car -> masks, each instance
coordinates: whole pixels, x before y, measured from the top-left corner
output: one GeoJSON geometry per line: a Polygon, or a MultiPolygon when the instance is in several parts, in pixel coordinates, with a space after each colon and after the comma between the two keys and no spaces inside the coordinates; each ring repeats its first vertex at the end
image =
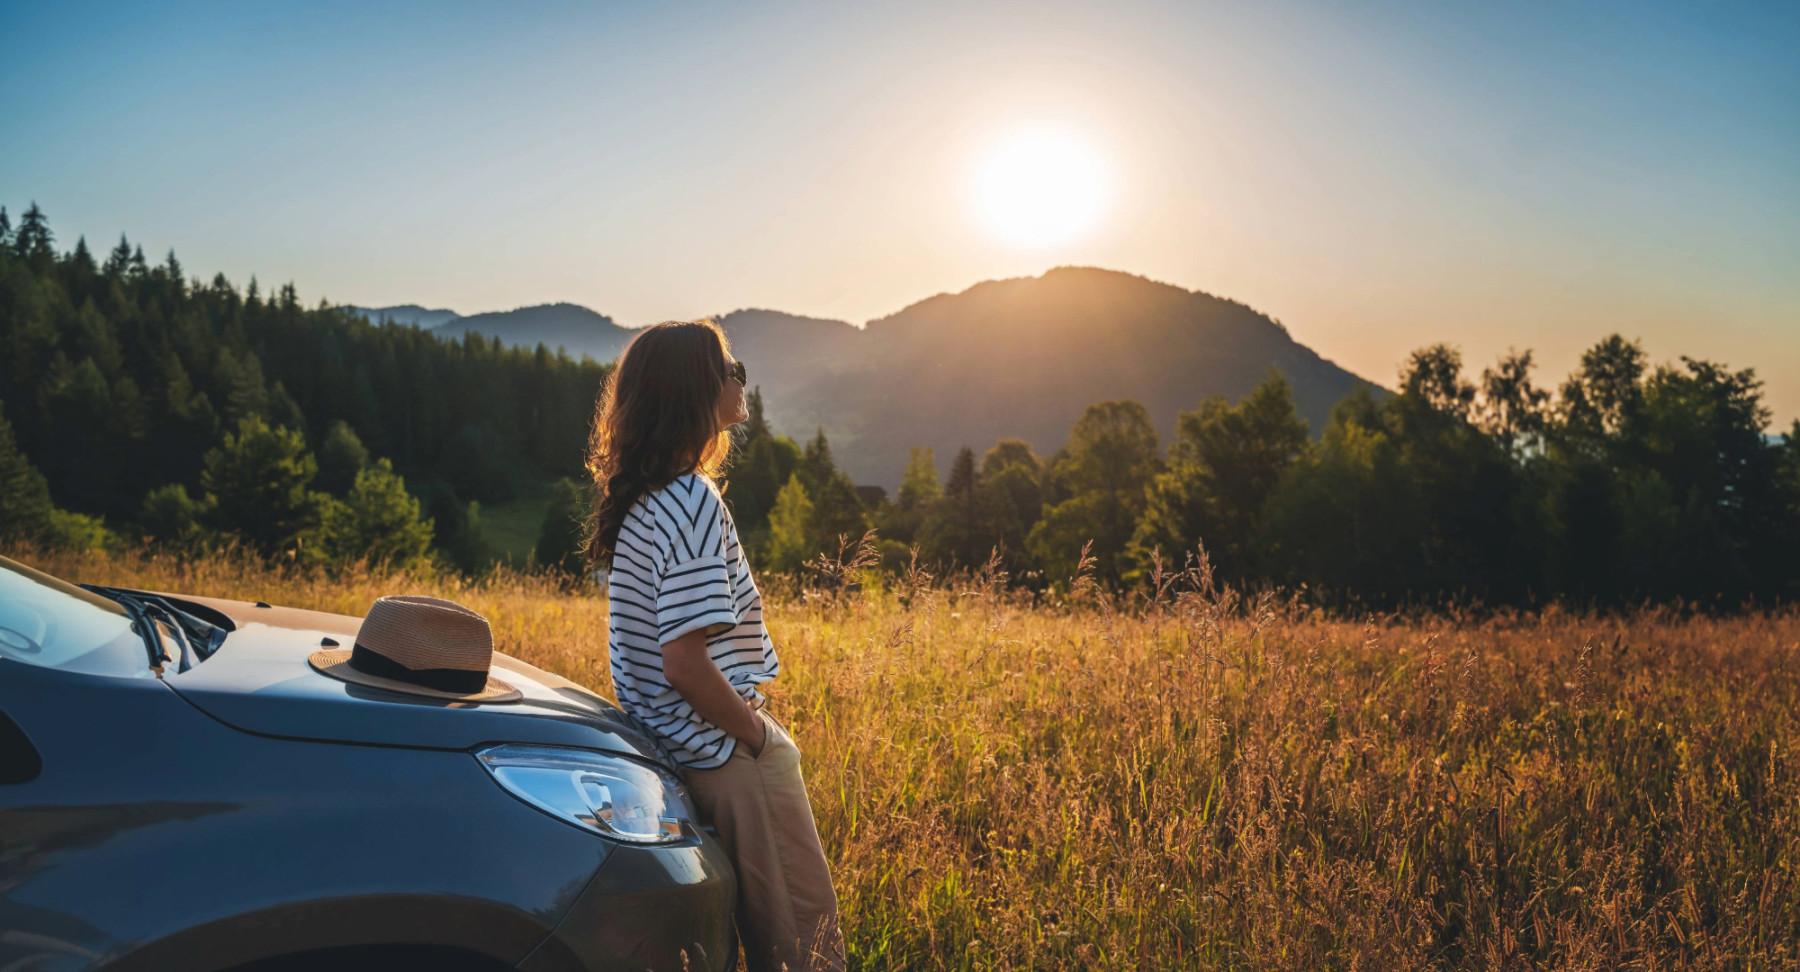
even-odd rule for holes
{"type": "Polygon", "coordinates": [[[439,970],[700,970],[736,968],[735,877],[717,837],[697,820],[673,762],[619,707],[586,688],[495,651],[492,671],[520,693],[505,704],[434,699],[331,678],[307,664],[311,652],[355,642],[362,619],[265,603],[72,584],[0,556],[0,970],[150,970],[428,969],[439,970]]]}

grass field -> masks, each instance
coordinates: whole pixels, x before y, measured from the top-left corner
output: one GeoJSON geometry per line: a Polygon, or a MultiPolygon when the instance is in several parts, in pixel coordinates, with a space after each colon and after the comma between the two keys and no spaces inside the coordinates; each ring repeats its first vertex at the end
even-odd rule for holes
{"type": "Polygon", "coordinates": [[[495,561],[518,569],[526,567],[539,539],[549,501],[546,495],[533,495],[527,497],[480,507],[480,522],[482,531],[495,561]]]}
{"type": "MultiPolygon", "coordinates": [[[[1160,598],[1116,604],[1089,591],[1070,605],[1036,603],[979,580],[897,582],[840,596],[766,586],[784,673],[769,694],[803,749],[817,817],[835,869],[855,969],[1028,969],[1793,968],[1800,959],[1800,779],[1793,761],[1800,709],[1800,616],[1787,612],[1718,619],[1651,609],[1626,618],[1567,614],[1336,619],[1270,597],[1246,603],[1192,575],[1160,598]]],[[[503,650],[608,692],[604,601],[504,571],[476,586],[434,576],[301,576],[219,561],[184,564],[132,555],[121,559],[28,558],[64,578],[251,598],[360,615],[379,593],[416,592],[452,597],[490,616],[503,650]]]]}

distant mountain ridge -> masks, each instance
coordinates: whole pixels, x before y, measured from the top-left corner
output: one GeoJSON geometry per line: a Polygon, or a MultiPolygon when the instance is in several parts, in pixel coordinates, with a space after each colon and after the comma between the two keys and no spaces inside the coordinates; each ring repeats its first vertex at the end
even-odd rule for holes
{"type": "Polygon", "coordinates": [[[616,324],[611,318],[580,305],[560,302],[524,307],[509,311],[482,313],[454,319],[431,328],[435,333],[454,338],[469,332],[478,332],[513,345],[531,347],[541,344],[551,349],[562,348],[577,358],[584,353],[598,361],[609,361],[616,357],[635,332],[616,324]]]}
{"type": "MultiPolygon", "coordinates": [[[[931,446],[946,471],[951,457],[965,443],[980,452],[1006,437],[1023,438],[1046,456],[1065,443],[1070,427],[1090,403],[1129,398],[1145,404],[1166,446],[1180,412],[1217,393],[1235,401],[1262,380],[1271,367],[1284,373],[1293,388],[1296,408],[1317,436],[1336,402],[1360,385],[1383,391],[1296,342],[1281,324],[1242,303],[1117,271],[1061,266],[1038,276],[985,281],[956,294],[937,294],[860,328],[842,321],[805,317],[764,309],[743,309],[716,318],[765,395],[769,420],[776,429],[804,440],[821,427],[830,438],[835,460],[858,482],[897,486],[910,446],[931,446]]],[[[431,329],[453,337],[474,329],[517,345],[543,344],[602,361],[614,359],[634,332],[587,308],[565,303],[454,318],[431,329]]]]}
{"type": "Polygon", "coordinates": [[[373,323],[378,324],[388,321],[430,329],[456,319],[461,315],[447,309],[430,309],[413,304],[374,308],[346,306],[346,310],[363,315],[373,323]]]}

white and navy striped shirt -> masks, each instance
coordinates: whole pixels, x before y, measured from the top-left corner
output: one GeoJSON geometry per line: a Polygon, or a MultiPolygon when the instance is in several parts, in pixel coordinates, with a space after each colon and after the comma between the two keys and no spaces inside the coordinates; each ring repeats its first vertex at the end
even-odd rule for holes
{"type": "Polygon", "coordinates": [[[762,697],[755,687],[779,674],[779,662],[762,620],[761,601],[732,520],[712,481],[691,473],[639,498],[625,517],[616,543],[609,580],[611,672],[619,705],[662,739],[679,764],[703,770],[723,765],[735,750],[736,738],[700,716],[668,682],[663,669],[663,645],[695,630],[706,629],[708,654],[737,692],[749,703],[760,707],[762,697]]]}

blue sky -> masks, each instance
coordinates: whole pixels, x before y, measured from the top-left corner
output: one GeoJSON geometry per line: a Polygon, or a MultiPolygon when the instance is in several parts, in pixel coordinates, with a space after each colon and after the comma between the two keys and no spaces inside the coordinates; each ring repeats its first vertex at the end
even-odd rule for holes
{"type": "Polygon", "coordinates": [[[14,213],[35,198],[66,245],[83,233],[98,247],[126,232],[158,256],[173,246],[191,272],[297,283],[306,298],[368,304],[415,302],[469,313],[563,299],[585,304],[629,324],[758,306],[862,322],[938,292],[1069,263],[1113,267],[1242,300],[1281,319],[1299,339],[1366,376],[1388,382],[1407,350],[1438,339],[1458,344],[1476,370],[1510,347],[1534,348],[1552,384],[1588,345],[1614,330],[1639,338],[1658,361],[1689,353],[1759,369],[1781,426],[1800,414],[1800,56],[1800,4],[1307,3],[727,4],[19,4],[0,5],[0,96],[8,146],[0,155],[0,198],[14,213]],[[1049,246],[1019,246],[980,223],[968,189],[985,152],[1021,126],[1047,123],[1077,134],[1101,158],[1110,189],[1104,212],[1085,233],[1049,246]]]}

